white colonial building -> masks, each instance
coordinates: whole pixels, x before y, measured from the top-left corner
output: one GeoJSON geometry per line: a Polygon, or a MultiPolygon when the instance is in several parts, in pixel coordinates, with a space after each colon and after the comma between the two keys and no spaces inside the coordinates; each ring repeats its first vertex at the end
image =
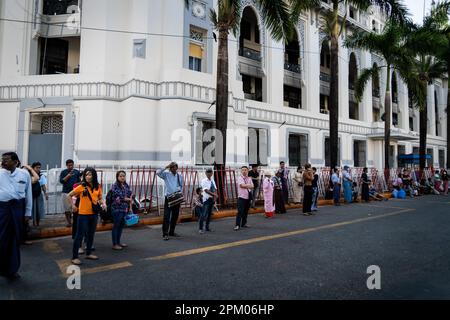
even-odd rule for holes
{"type": "MultiPolygon", "coordinates": [[[[24,162],[40,161],[53,167],[63,165],[66,158],[73,158],[77,163],[101,166],[120,165],[158,165],[174,159],[186,165],[204,165],[209,163],[202,151],[209,146],[202,137],[214,124],[217,45],[208,16],[209,9],[217,4],[217,0],[192,0],[188,9],[182,0],[1,0],[0,9],[0,151],[16,150],[24,162]]],[[[259,161],[262,165],[277,166],[282,159],[292,167],[309,161],[316,166],[327,166],[328,142],[329,48],[321,29],[321,11],[313,11],[305,14],[298,25],[296,39],[287,45],[273,40],[261,22],[261,15],[253,0],[244,0],[239,35],[230,37],[229,49],[230,68],[229,72],[230,94],[228,151],[228,164],[237,165],[259,161]],[[252,137],[249,148],[247,134],[252,137]]],[[[353,83],[361,69],[383,64],[381,58],[369,52],[340,48],[340,97],[340,161],[342,165],[378,167],[383,166],[383,100],[386,80],[384,73],[369,83],[362,102],[356,103],[352,89],[353,83]]],[[[392,79],[394,121],[390,154],[392,167],[398,165],[398,154],[418,153],[419,113],[409,104],[407,87],[394,73],[392,79]]],[[[436,81],[429,88],[429,127],[428,146],[434,167],[443,166],[445,161],[447,83],[436,81]]],[[[350,7],[342,10],[348,10],[348,32],[360,29],[379,33],[383,27],[383,18],[376,9],[367,14],[350,7]]],[[[330,7],[323,1],[323,11],[330,7]]]]}

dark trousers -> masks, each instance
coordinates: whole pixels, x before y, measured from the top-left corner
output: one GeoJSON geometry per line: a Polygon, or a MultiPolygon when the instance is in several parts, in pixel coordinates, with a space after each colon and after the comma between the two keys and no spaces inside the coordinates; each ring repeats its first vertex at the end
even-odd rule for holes
{"type": "Polygon", "coordinates": [[[22,233],[25,210],[25,201],[23,200],[13,200],[6,202],[0,202],[0,275],[12,276],[19,271],[21,261],[20,254],[20,245],[22,238],[22,233]]]}
{"type": "Polygon", "coordinates": [[[303,209],[303,213],[311,213],[312,209],[311,210],[312,203],[313,191],[313,187],[311,186],[304,186],[304,190],[303,209]]]}
{"type": "Polygon", "coordinates": [[[162,228],[163,233],[163,237],[168,235],[173,236],[175,231],[176,224],[178,220],[180,208],[180,205],[179,205],[169,208],[167,198],[165,199],[164,210],[164,216],[162,228]]]}
{"type": "Polygon", "coordinates": [[[203,209],[199,218],[199,230],[203,230],[204,224],[205,226],[205,230],[209,230],[209,226],[212,213],[212,209],[214,204],[213,198],[210,198],[204,202],[203,205],[203,209]]]}
{"type": "Polygon", "coordinates": [[[238,213],[236,219],[236,226],[242,227],[246,225],[247,223],[247,219],[248,213],[250,206],[250,200],[248,199],[238,198],[238,213]]]}
{"type": "Polygon", "coordinates": [[[125,223],[125,217],[127,213],[123,211],[117,210],[112,210],[113,223],[112,234],[112,240],[113,246],[122,244],[121,243],[121,237],[125,223]]]}
{"type": "Polygon", "coordinates": [[[282,192],[284,203],[287,204],[289,203],[289,194],[288,183],[286,179],[282,179],[282,192]]]}
{"type": "Polygon", "coordinates": [[[369,200],[369,188],[368,184],[363,183],[362,186],[361,194],[362,200],[366,201],[367,203],[369,200]]]}
{"type": "Polygon", "coordinates": [[[335,184],[333,188],[333,195],[334,203],[337,204],[340,202],[340,185],[336,184],[335,184]]]}
{"type": "Polygon", "coordinates": [[[97,213],[92,215],[78,215],[78,223],[76,237],[73,244],[73,259],[78,259],[78,251],[81,247],[83,238],[86,236],[87,244],[86,251],[86,255],[90,255],[92,252],[92,248],[94,240],[94,236],[95,234],[98,221],[98,217],[97,213]]]}
{"type": "Polygon", "coordinates": [[[282,192],[283,191],[279,189],[275,189],[274,191],[274,195],[275,211],[278,214],[282,214],[286,213],[285,203],[284,200],[282,192]]]}

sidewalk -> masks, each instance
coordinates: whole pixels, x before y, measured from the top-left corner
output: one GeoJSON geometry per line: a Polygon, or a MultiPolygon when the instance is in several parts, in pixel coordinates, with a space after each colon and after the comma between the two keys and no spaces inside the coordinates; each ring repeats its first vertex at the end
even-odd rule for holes
{"type": "MultiPolygon", "coordinates": [[[[32,227],[32,230],[30,236],[31,239],[40,239],[67,236],[71,235],[72,229],[65,227],[66,222],[63,215],[56,215],[54,216],[49,216],[42,220],[41,225],[39,228],[32,227]]],[[[151,215],[141,216],[140,223],[135,226],[137,227],[147,225],[161,225],[163,221],[163,216],[154,215],[150,214],[151,215]]],[[[235,217],[238,209],[230,209],[228,210],[223,210],[213,213],[212,219],[220,219],[230,217],[235,217]]],[[[196,221],[197,219],[190,214],[183,213],[185,214],[180,214],[179,222],[187,222],[196,221]]],[[[107,231],[112,230],[112,223],[103,224],[99,223],[97,227],[97,231],[107,231]]],[[[249,214],[259,214],[264,213],[264,208],[259,206],[258,208],[249,210],[249,214]]],[[[329,206],[333,205],[333,200],[319,200],[319,206],[329,206]]],[[[285,207],[289,210],[296,209],[301,209],[303,205],[300,204],[296,205],[291,205],[285,207]]],[[[392,194],[384,194],[385,197],[390,198],[392,194]]],[[[341,199],[341,203],[343,203],[344,199],[341,199]]]]}

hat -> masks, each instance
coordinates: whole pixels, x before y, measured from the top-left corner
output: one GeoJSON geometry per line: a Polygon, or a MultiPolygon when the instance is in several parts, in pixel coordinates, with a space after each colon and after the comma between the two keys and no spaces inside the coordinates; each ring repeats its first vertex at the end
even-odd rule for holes
{"type": "Polygon", "coordinates": [[[264,171],[264,175],[267,176],[272,176],[273,175],[272,171],[269,170],[265,170],[267,171],[264,171]]]}

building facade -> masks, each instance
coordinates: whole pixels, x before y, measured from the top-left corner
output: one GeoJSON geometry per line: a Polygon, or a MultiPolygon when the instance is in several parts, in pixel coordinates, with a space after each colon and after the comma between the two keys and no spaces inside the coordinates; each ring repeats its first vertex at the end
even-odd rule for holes
{"type": "MultiPolygon", "coordinates": [[[[218,4],[216,0],[191,0],[188,8],[182,0],[2,0],[0,7],[0,151],[16,150],[24,162],[40,161],[51,167],[62,167],[66,158],[73,158],[77,163],[102,166],[161,165],[173,160],[189,166],[211,164],[211,130],[214,126],[217,41],[207,12],[218,4]]],[[[230,34],[229,47],[229,114],[227,142],[227,164],[236,166],[255,162],[272,167],[285,160],[290,167],[309,162],[318,167],[329,165],[328,108],[330,63],[329,46],[322,29],[321,15],[329,6],[325,0],[321,10],[304,13],[297,27],[296,38],[287,44],[273,40],[262,22],[260,10],[254,0],[243,0],[240,28],[236,36],[230,34]]],[[[381,58],[369,52],[341,47],[339,60],[340,102],[339,159],[342,165],[383,168],[383,147],[384,125],[382,121],[386,75],[381,73],[369,83],[361,103],[356,102],[352,85],[362,69],[384,64],[381,58]]],[[[398,154],[418,153],[419,114],[409,102],[407,87],[394,72],[392,78],[393,121],[390,159],[392,167],[399,166],[398,154]]],[[[446,160],[446,118],[447,82],[438,80],[428,87],[428,153],[432,156],[427,165],[443,167],[446,160]]],[[[365,14],[352,7],[343,8],[342,13],[348,12],[348,33],[360,29],[373,32],[381,32],[384,21],[382,14],[374,8],[365,14]]]]}

